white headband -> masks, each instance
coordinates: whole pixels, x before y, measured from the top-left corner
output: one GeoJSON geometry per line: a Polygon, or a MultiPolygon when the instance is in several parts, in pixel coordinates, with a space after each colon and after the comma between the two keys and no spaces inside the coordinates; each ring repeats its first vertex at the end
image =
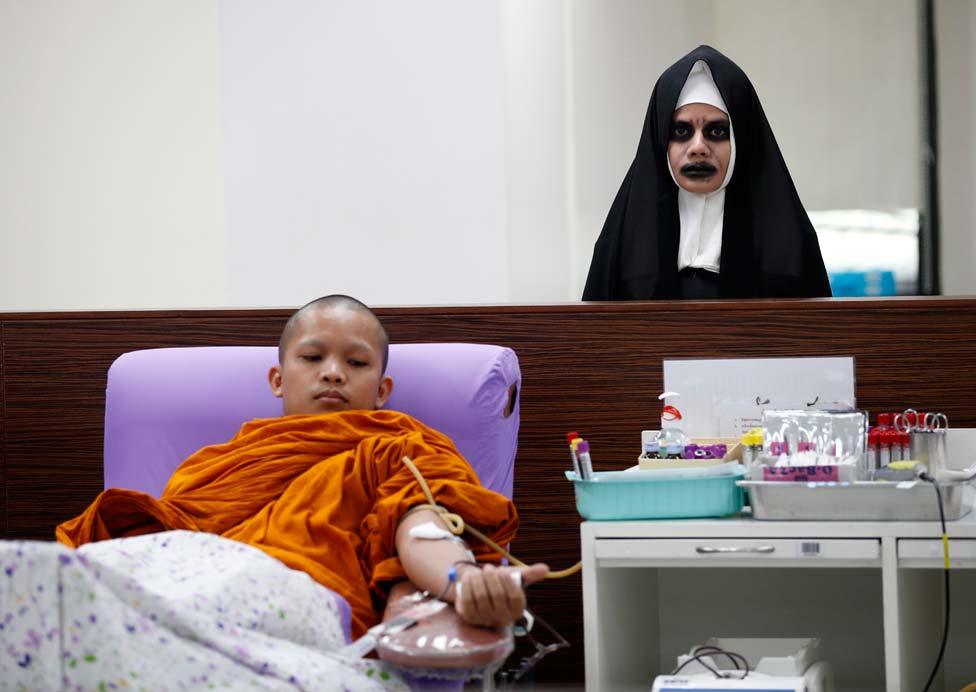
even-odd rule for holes
{"type": "Polygon", "coordinates": [[[699,60],[694,64],[680,93],[674,110],[676,110],[690,103],[701,103],[713,106],[728,114],[728,109],[712,77],[710,69],[705,61],[699,60]]]}

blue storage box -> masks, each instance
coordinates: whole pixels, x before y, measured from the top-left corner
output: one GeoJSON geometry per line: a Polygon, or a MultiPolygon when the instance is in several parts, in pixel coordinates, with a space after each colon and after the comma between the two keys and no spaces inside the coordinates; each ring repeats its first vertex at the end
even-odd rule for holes
{"type": "Polygon", "coordinates": [[[713,475],[693,477],[681,477],[644,471],[595,472],[592,480],[581,480],[574,471],[566,471],[566,477],[574,483],[577,509],[581,516],[589,520],[621,520],[719,517],[737,513],[742,510],[744,497],[742,489],[735,482],[744,478],[744,470],[739,470],[733,475],[713,475]]]}
{"type": "Polygon", "coordinates": [[[829,281],[833,297],[882,296],[892,296],[898,294],[894,272],[887,270],[874,270],[861,272],[835,272],[829,274],[829,281]]]}

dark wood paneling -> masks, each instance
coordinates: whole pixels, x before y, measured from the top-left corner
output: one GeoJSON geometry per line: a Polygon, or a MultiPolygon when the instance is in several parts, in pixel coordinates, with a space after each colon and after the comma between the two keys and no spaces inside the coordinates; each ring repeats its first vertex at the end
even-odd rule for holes
{"type": "MultiPolygon", "coordinates": [[[[639,430],[657,424],[664,358],[692,358],[855,355],[858,403],[867,410],[915,408],[944,411],[954,425],[976,427],[976,373],[976,299],[897,299],[893,300],[836,300],[385,308],[377,309],[394,342],[459,341],[508,345],[518,352],[524,377],[515,494],[523,522],[513,550],[526,561],[543,560],[560,569],[579,560],[578,517],[570,484],[561,478],[566,460],[564,432],[577,429],[592,442],[596,468],[610,469],[632,464],[639,449],[639,430]]],[[[0,315],[3,353],[0,369],[6,400],[2,414],[7,494],[5,536],[21,538],[51,538],[55,524],[80,512],[100,489],[104,390],[107,367],[121,352],[161,346],[274,344],[289,310],[250,310],[242,311],[22,314],[0,315]]],[[[538,670],[537,680],[583,680],[581,582],[578,576],[533,587],[533,608],[572,641],[575,651],[550,657],[538,670]]]]}
{"type": "Polygon", "coordinates": [[[5,371],[4,346],[4,324],[0,320],[0,537],[7,537],[7,508],[6,455],[5,448],[6,444],[5,429],[5,382],[4,375],[5,371]]]}
{"type": "Polygon", "coordinates": [[[5,324],[6,438],[8,506],[8,536],[15,538],[52,538],[54,525],[81,512],[102,487],[102,470],[100,461],[103,444],[104,394],[108,367],[118,355],[133,350],[166,346],[216,345],[261,345],[274,343],[286,317],[204,318],[137,318],[107,319],[12,321],[5,324]]]}

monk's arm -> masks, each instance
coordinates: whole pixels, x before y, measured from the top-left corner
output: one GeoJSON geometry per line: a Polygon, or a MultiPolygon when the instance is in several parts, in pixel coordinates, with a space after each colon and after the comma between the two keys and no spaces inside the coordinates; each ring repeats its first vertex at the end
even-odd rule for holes
{"type": "Polygon", "coordinates": [[[543,579],[549,570],[543,563],[521,568],[501,567],[487,564],[476,567],[457,563],[471,559],[470,553],[461,542],[450,540],[432,540],[409,535],[413,527],[429,522],[444,529],[443,524],[434,511],[423,509],[408,514],[399,523],[395,538],[398,555],[408,577],[413,584],[436,595],[443,594],[441,599],[455,604],[458,614],[465,620],[473,624],[488,626],[508,625],[520,618],[525,607],[525,595],[520,583],[528,584],[543,579]],[[448,583],[448,573],[453,564],[457,567],[458,581],[444,590],[448,583]],[[513,573],[521,573],[521,583],[511,577],[513,573]],[[460,584],[461,598],[457,599],[457,584],[460,584]]]}

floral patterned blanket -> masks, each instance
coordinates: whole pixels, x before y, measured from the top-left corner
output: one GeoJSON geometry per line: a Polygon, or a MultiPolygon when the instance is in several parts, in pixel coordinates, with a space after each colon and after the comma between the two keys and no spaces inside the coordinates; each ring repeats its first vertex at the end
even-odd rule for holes
{"type": "Polygon", "coordinates": [[[0,690],[372,690],[407,689],[401,680],[378,661],[344,658],[337,653],[349,636],[350,612],[345,601],[301,571],[293,570],[256,548],[206,532],[172,531],[92,543],[74,550],[55,543],[0,541],[0,690]]]}

